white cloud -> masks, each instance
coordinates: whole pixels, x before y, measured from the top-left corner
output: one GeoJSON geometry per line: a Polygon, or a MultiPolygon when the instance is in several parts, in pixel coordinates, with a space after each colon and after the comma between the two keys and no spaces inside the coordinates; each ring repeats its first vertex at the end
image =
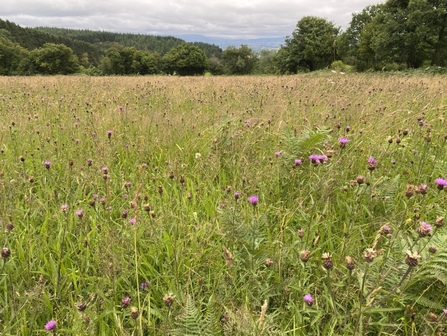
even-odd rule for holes
{"type": "Polygon", "coordinates": [[[125,0],[14,0],[2,5],[1,19],[7,19],[20,25],[30,27],[43,26],[141,33],[160,35],[200,34],[211,36],[219,36],[243,38],[287,36],[291,34],[295,28],[296,24],[303,16],[312,15],[323,17],[332,21],[338,26],[347,27],[353,12],[362,10],[366,5],[384,1],[364,0],[230,0],[225,1],[209,0],[125,0]]]}

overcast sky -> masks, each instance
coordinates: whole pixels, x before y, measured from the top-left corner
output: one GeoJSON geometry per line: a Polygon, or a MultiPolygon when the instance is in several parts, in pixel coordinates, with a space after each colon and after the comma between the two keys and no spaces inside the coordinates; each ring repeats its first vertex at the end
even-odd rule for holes
{"type": "Polygon", "coordinates": [[[11,21],[25,27],[44,26],[70,28],[165,35],[199,34],[209,36],[233,37],[238,38],[277,37],[291,35],[299,19],[308,15],[323,17],[344,28],[348,26],[353,12],[360,11],[368,5],[383,2],[383,0],[224,0],[77,0],[1,0],[0,11],[0,19],[11,21]]]}

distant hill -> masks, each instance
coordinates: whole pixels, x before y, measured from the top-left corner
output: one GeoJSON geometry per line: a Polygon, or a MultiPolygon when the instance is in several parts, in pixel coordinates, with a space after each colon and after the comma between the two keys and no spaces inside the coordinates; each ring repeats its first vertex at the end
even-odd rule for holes
{"type": "MultiPolygon", "coordinates": [[[[71,38],[71,39],[83,41],[97,46],[101,49],[104,50],[108,48],[114,43],[118,43],[126,47],[135,47],[136,49],[159,53],[163,55],[173,48],[185,42],[185,40],[178,37],[168,36],[159,36],[143,34],[122,33],[118,33],[103,31],[72,29],[48,27],[35,27],[36,30],[58,36],[71,38]]],[[[214,55],[220,58],[222,51],[217,45],[213,45],[202,41],[186,41],[187,42],[194,42],[199,48],[203,50],[208,57],[214,55]]]]}
{"type": "Polygon", "coordinates": [[[229,46],[233,46],[238,47],[243,44],[248,46],[254,51],[258,52],[264,49],[279,49],[281,45],[285,43],[285,37],[260,38],[252,39],[231,39],[216,37],[212,37],[200,35],[190,34],[184,35],[177,36],[188,42],[202,42],[217,45],[221,48],[224,49],[229,46]]]}

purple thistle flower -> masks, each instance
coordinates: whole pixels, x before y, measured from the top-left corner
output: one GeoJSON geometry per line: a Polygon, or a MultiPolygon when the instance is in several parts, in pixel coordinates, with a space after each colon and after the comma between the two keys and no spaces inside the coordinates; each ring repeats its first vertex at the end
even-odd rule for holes
{"type": "Polygon", "coordinates": [[[78,217],[81,218],[82,218],[84,214],[83,215],[83,211],[84,210],[80,209],[75,212],[78,217]]]}
{"type": "Polygon", "coordinates": [[[149,285],[149,280],[145,280],[142,284],[141,282],[140,288],[143,290],[147,289],[149,285]]]}
{"type": "Polygon", "coordinates": [[[61,207],[62,212],[66,212],[68,208],[68,205],[67,204],[63,204],[61,207]]]}
{"type": "Polygon", "coordinates": [[[442,178],[438,178],[433,181],[437,184],[437,188],[440,190],[443,190],[446,186],[447,188],[447,180],[446,180],[442,178]]]}
{"type": "Polygon", "coordinates": [[[100,197],[100,202],[101,204],[105,204],[105,200],[106,201],[104,197],[102,197],[101,199],[100,197]]]}
{"type": "Polygon", "coordinates": [[[377,164],[377,160],[373,157],[369,157],[367,161],[369,164],[375,165],[377,164]]]}
{"type": "Polygon", "coordinates": [[[259,199],[258,196],[254,195],[252,197],[251,195],[248,199],[249,202],[255,207],[258,203],[259,199]]]}
{"type": "Polygon", "coordinates": [[[302,164],[302,160],[300,159],[295,159],[294,164],[296,166],[300,166],[302,164]]]}
{"type": "Polygon", "coordinates": [[[315,164],[323,163],[327,161],[327,156],[323,155],[322,155],[312,154],[314,155],[310,155],[309,158],[310,161],[315,164]]]}
{"type": "Polygon", "coordinates": [[[99,194],[93,194],[92,196],[95,201],[99,196],[97,195],[99,194]]]}
{"type": "Polygon", "coordinates": [[[122,300],[121,302],[121,306],[122,308],[126,308],[130,305],[131,301],[130,297],[129,296],[125,296],[122,300]]]}
{"type": "Polygon", "coordinates": [[[131,225],[135,225],[136,223],[136,218],[131,218],[129,221],[129,222],[131,225]]]}
{"type": "Polygon", "coordinates": [[[108,174],[108,168],[107,167],[103,167],[102,170],[103,174],[108,174]]]}
{"type": "Polygon", "coordinates": [[[308,306],[312,306],[314,301],[313,296],[312,298],[311,294],[306,294],[305,296],[304,294],[303,300],[306,304],[307,303],[308,306]]]}
{"type": "Polygon", "coordinates": [[[281,153],[280,151],[276,151],[275,154],[276,157],[279,157],[281,153]]]}
{"type": "Polygon", "coordinates": [[[350,126],[346,126],[345,129],[346,132],[349,132],[351,128],[350,126]]]}
{"type": "Polygon", "coordinates": [[[240,198],[240,194],[237,190],[235,193],[234,191],[234,196],[235,200],[238,200],[240,198]]]}
{"type": "Polygon", "coordinates": [[[91,158],[88,158],[87,161],[88,166],[91,166],[93,161],[91,158]]]}
{"type": "Polygon", "coordinates": [[[57,327],[57,322],[55,320],[51,320],[47,322],[44,327],[47,331],[55,332],[57,327]]]}
{"type": "Polygon", "coordinates": [[[49,161],[45,161],[44,164],[45,168],[49,169],[51,165],[51,162],[49,161]]]}
{"type": "Polygon", "coordinates": [[[339,137],[339,143],[341,148],[344,148],[346,145],[350,140],[345,137],[341,137],[340,139],[339,137]]]}
{"type": "Polygon", "coordinates": [[[110,139],[113,133],[113,131],[112,130],[108,130],[107,133],[108,138],[110,139]]]}
{"type": "Polygon", "coordinates": [[[118,108],[120,110],[124,109],[123,108],[123,106],[119,105],[118,108]]]}

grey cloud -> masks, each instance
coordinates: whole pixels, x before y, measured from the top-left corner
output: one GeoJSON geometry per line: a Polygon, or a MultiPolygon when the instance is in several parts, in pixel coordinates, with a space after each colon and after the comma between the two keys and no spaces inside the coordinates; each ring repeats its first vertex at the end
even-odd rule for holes
{"type": "Polygon", "coordinates": [[[243,37],[250,38],[264,36],[283,36],[290,35],[295,28],[297,22],[302,16],[311,15],[324,17],[332,21],[338,26],[346,27],[350,21],[352,12],[361,10],[374,0],[340,0],[336,1],[312,0],[250,0],[240,1],[234,0],[221,1],[211,0],[168,0],[162,1],[132,0],[76,0],[13,0],[2,6],[2,19],[7,19],[23,26],[47,26],[128,32],[168,35],[175,35],[187,33],[201,34],[210,36],[243,37]]]}

